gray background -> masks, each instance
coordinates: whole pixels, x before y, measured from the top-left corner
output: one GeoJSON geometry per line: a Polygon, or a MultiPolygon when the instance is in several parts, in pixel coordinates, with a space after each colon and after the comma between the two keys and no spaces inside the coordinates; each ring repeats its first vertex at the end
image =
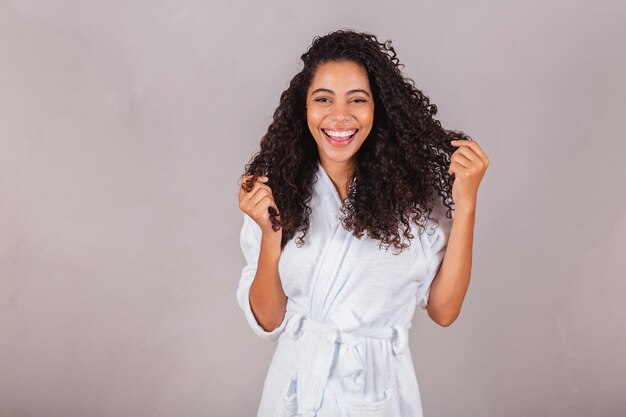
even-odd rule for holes
{"type": "Polygon", "coordinates": [[[449,128],[465,130],[479,142],[492,161],[479,191],[472,280],[461,315],[451,327],[440,328],[418,309],[411,332],[411,345],[426,416],[626,416],[625,205],[626,3],[620,0],[595,2],[547,1],[429,1],[407,2],[319,1],[228,2],[224,1],[4,1],[0,1],[0,417],[254,416],[274,345],[253,335],[236,303],[235,292],[243,261],[238,240],[242,219],[237,202],[237,179],[269,124],[281,92],[300,67],[299,58],[314,37],[342,27],[373,32],[382,40],[392,39],[406,72],[440,109],[440,121],[449,128]]]}

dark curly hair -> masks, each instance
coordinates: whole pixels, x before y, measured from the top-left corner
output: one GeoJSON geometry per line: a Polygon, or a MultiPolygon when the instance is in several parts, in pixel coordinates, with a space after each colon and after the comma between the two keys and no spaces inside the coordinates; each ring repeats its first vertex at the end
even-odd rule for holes
{"type": "Polygon", "coordinates": [[[379,248],[393,246],[400,252],[409,245],[412,238],[410,220],[424,230],[423,215],[427,214],[428,220],[435,204],[443,203],[448,209],[445,215],[450,219],[453,203],[451,195],[452,178],[447,172],[451,155],[455,150],[450,141],[456,139],[472,140],[462,132],[444,129],[434,117],[438,108],[416,87],[413,80],[404,76],[400,70],[404,65],[400,64],[390,40],[382,43],[372,34],[342,29],[314,39],[307,52],[300,56],[305,66],[291,81],[288,88],[281,94],[280,101],[267,132],[261,139],[260,149],[246,166],[240,180],[246,175],[267,176],[280,216],[279,221],[274,210],[270,210],[272,222],[283,227],[282,247],[300,231],[295,243],[300,247],[310,226],[309,217],[312,211],[309,205],[319,157],[316,143],[307,125],[306,116],[306,94],[318,66],[323,63],[350,61],[361,65],[367,72],[375,103],[373,127],[369,135],[356,154],[355,170],[341,209],[343,227],[359,239],[366,230],[369,237],[381,241],[379,248]],[[410,241],[404,244],[402,237],[410,241]]]}

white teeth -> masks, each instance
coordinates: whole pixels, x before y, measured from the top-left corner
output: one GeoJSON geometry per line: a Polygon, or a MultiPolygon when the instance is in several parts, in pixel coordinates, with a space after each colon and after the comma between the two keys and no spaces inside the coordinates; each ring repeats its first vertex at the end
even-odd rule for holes
{"type": "Polygon", "coordinates": [[[344,131],[340,131],[342,132],[336,131],[324,130],[324,131],[328,136],[335,137],[341,137],[343,138],[348,137],[352,135],[356,132],[356,130],[344,131]]]}

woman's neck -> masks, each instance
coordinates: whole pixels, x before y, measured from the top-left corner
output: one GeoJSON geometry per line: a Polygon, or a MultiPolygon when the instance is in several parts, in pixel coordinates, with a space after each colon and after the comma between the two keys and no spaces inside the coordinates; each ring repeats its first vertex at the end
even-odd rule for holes
{"type": "Polygon", "coordinates": [[[354,163],[346,162],[342,162],[338,163],[333,161],[321,161],[322,166],[328,175],[336,189],[342,201],[344,201],[347,197],[347,185],[354,172],[354,163]]]}

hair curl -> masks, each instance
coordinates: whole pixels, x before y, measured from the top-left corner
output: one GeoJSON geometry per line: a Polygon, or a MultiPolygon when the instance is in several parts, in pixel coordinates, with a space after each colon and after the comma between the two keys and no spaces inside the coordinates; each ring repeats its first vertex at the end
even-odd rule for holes
{"type": "Polygon", "coordinates": [[[365,231],[369,237],[381,241],[379,248],[392,246],[400,252],[409,246],[412,238],[410,221],[424,229],[423,216],[429,217],[435,205],[442,202],[448,209],[445,215],[450,219],[453,203],[451,195],[452,178],[447,172],[452,154],[455,150],[450,141],[454,139],[472,139],[462,132],[444,129],[439,121],[434,118],[438,108],[417,88],[413,80],[404,76],[400,70],[405,66],[400,63],[390,40],[382,43],[372,34],[341,29],[314,39],[308,50],[301,56],[304,66],[281,95],[279,105],[273,115],[273,120],[260,143],[260,149],[245,167],[245,175],[266,176],[280,214],[280,221],[274,210],[270,211],[272,221],[283,228],[281,248],[300,230],[302,234],[295,239],[300,248],[309,229],[311,209],[309,205],[319,156],[316,144],[306,122],[306,94],[318,66],[327,62],[351,61],[361,65],[367,72],[375,104],[372,130],[357,153],[355,170],[348,186],[347,198],[341,207],[343,227],[359,239],[365,231]]]}

